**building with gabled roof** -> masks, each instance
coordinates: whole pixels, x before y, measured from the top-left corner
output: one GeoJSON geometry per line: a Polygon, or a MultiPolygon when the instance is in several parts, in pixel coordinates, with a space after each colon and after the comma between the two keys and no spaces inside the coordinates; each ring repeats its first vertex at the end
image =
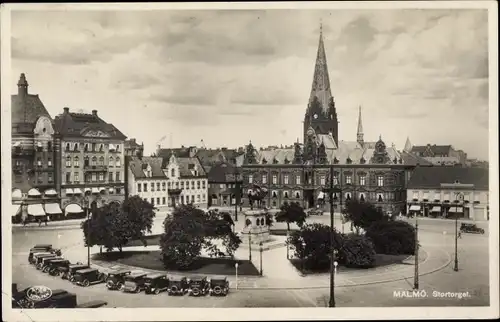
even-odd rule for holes
{"type": "Polygon", "coordinates": [[[333,177],[332,185],[341,192],[334,194],[335,203],[340,210],[347,200],[355,199],[371,201],[388,213],[398,213],[405,210],[406,196],[406,185],[409,174],[416,162],[404,163],[409,159],[397,150],[394,145],[387,146],[380,135],[377,141],[365,140],[362,118],[362,110],[359,106],[356,137],[354,141],[341,140],[338,135],[339,124],[336,105],[330,84],[323,35],[321,30],[314,69],[312,86],[304,118],[303,139],[302,143],[296,142],[293,146],[270,149],[257,149],[250,143],[246,146],[244,155],[237,158],[237,165],[241,164],[243,185],[243,193],[242,202],[245,207],[249,205],[248,195],[256,185],[267,189],[269,193],[263,202],[266,206],[279,207],[284,203],[294,201],[299,202],[306,208],[325,206],[325,195],[322,190],[330,186],[329,180],[333,177]]]}
{"type": "Polygon", "coordinates": [[[467,155],[464,151],[460,150],[456,150],[452,145],[444,145],[429,144],[421,146],[411,146],[408,152],[420,157],[424,158],[429,161],[434,165],[447,166],[466,166],[467,162],[467,155]]]}

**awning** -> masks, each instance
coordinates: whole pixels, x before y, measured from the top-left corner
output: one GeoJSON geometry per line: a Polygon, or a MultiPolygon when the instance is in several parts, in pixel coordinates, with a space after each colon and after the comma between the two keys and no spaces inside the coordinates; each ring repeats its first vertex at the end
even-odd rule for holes
{"type": "Polygon", "coordinates": [[[461,207],[453,207],[453,206],[449,208],[449,212],[452,213],[461,213],[463,212],[463,208],[461,207]]]}
{"type": "Polygon", "coordinates": [[[108,189],[109,193],[113,193],[114,191],[114,189],[113,188],[109,188],[109,191],[108,189]]]}
{"type": "Polygon", "coordinates": [[[62,214],[62,211],[59,205],[60,204],[54,203],[48,203],[50,204],[45,204],[45,212],[48,214],[62,214]]]}
{"type": "Polygon", "coordinates": [[[317,199],[324,199],[324,192],[320,191],[318,195],[317,199]]]}
{"type": "Polygon", "coordinates": [[[31,204],[30,206],[29,204],[27,209],[28,215],[37,216],[45,216],[46,214],[41,204],[31,204]]]}
{"type": "Polygon", "coordinates": [[[69,188],[67,188],[66,191],[66,195],[70,195],[75,193],[74,192],[73,189],[69,188]]]}
{"type": "Polygon", "coordinates": [[[409,210],[412,211],[420,211],[421,208],[420,205],[411,205],[409,210]]]}
{"type": "Polygon", "coordinates": [[[441,207],[439,206],[433,206],[431,210],[429,211],[432,212],[441,212],[441,207]]]}
{"type": "Polygon", "coordinates": [[[99,189],[101,193],[106,191],[107,190],[106,187],[102,187],[99,189]]]}
{"type": "Polygon", "coordinates": [[[21,145],[22,144],[18,141],[14,143],[13,146],[13,147],[17,147],[21,145]]]}
{"type": "Polygon", "coordinates": [[[33,188],[28,191],[28,197],[37,197],[41,196],[40,192],[35,188],[33,188]]]}
{"type": "Polygon", "coordinates": [[[19,189],[14,189],[12,193],[12,198],[17,199],[21,199],[22,197],[22,191],[19,189]]]}
{"type": "Polygon", "coordinates": [[[45,191],[45,195],[48,196],[57,196],[57,192],[53,189],[49,189],[45,191]]]}
{"type": "Polygon", "coordinates": [[[98,194],[99,192],[99,188],[92,188],[91,192],[93,193],[91,194],[98,194]]]}
{"type": "Polygon", "coordinates": [[[91,189],[89,188],[85,188],[84,191],[85,193],[90,192],[91,192],[91,189]]]}
{"type": "Polygon", "coordinates": [[[40,147],[42,147],[42,145],[43,147],[42,142],[37,142],[37,146],[40,147]]]}
{"type": "Polygon", "coordinates": [[[12,204],[12,217],[18,215],[21,209],[21,205],[17,204],[12,204]]]}
{"type": "Polygon", "coordinates": [[[83,209],[77,204],[69,204],[65,209],[66,214],[71,214],[82,213],[83,211],[83,209]]]}
{"type": "Polygon", "coordinates": [[[78,195],[82,194],[82,190],[80,188],[76,188],[74,189],[73,190],[73,194],[78,195]]]}

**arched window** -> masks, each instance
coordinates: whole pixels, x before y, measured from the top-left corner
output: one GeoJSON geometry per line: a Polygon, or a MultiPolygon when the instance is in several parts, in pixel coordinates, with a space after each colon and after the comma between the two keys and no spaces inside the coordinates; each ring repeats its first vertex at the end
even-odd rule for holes
{"type": "Polygon", "coordinates": [[[120,167],[121,166],[121,162],[119,157],[116,157],[115,164],[116,167],[120,167]]]}
{"type": "Polygon", "coordinates": [[[75,152],[78,151],[79,147],[79,145],[80,144],[76,143],[74,145],[74,150],[75,152]]]}
{"type": "Polygon", "coordinates": [[[113,167],[114,165],[114,158],[113,157],[109,157],[109,167],[113,167]]]}
{"type": "Polygon", "coordinates": [[[346,200],[349,200],[347,201],[351,200],[351,193],[347,192],[349,193],[346,193],[345,197],[346,195],[346,200]]]}
{"type": "Polygon", "coordinates": [[[172,168],[171,171],[171,177],[175,177],[176,176],[176,172],[174,168],[172,168]]]}
{"type": "Polygon", "coordinates": [[[72,162],[71,156],[67,156],[66,159],[66,167],[71,167],[71,160],[72,162]]]}
{"type": "Polygon", "coordinates": [[[284,191],[284,198],[288,199],[289,198],[288,193],[288,191],[284,191]]]}
{"type": "Polygon", "coordinates": [[[76,156],[74,158],[74,167],[79,167],[79,158],[80,157],[76,156]]]}
{"type": "Polygon", "coordinates": [[[363,202],[365,201],[365,197],[363,193],[361,193],[360,196],[360,201],[363,202]]]}
{"type": "Polygon", "coordinates": [[[97,157],[94,156],[92,159],[91,165],[94,166],[98,165],[97,164],[97,157]]]}
{"type": "Polygon", "coordinates": [[[103,152],[104,150],[104,144],[100,144],[99,149],[100,152],[103,152]]]}
{"type": "Polygon", "coordinates": [[[383,202],[383,198],[382,194],[378,194],[378,202],[383,202]]]}
{"type": "Polygon", "coordinates": [[[301,192],[297,191],[295,193],[295,198],[299,199],[300,197],[300,193],[301,192]]]}
{"type": "Polygon", "coordinates": [[[70,149],[70,143],[66,143],[66,151],[69,151],[70,149]]]}
{"type": "Polygon", "coordinates": [[[277,198],[277,193],[278,192],[274,191],[272,193],[272,198],[277,198]]]}
{"type": "Polygon", "coordinates": [[[102,166],[104,165],[104,158],[102,155],[99,159],[99,165],[102,166]]]}

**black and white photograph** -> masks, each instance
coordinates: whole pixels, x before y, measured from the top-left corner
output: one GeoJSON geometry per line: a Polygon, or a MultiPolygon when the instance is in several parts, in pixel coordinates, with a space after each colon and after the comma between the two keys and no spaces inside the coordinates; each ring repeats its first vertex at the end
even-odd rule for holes
{"type": "Polygon", "coordinates": [[[331,319],[499,318],[498,285],[498,62],[497,3],[492,1],[396,2],[338,2],[4,4],[1,9],[2,187],[2,314],[5,321],[95,321],[331,319]]]}

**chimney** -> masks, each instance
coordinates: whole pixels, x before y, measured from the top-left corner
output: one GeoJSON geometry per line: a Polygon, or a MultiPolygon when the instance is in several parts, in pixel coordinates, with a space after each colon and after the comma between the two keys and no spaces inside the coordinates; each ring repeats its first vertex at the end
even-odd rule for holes
{"type": "Polygon", "coordinates": [[[24,73],[21,73],[20,78],[17,84],[18,86],[18,95],[21,96],[27,96],[28,92],[28,87],[29,85],[27,81],[24,73]]]}
{"type": "Polygon", "coordinates": [[[96,117],[97,117],[97,110],[92,110],[92,115],[96,117]]]}
{"type": "Polygon", "coordinates": [[[69,113],[69,107],[64,107],[63,109],[65,114],[69,113]]]}

